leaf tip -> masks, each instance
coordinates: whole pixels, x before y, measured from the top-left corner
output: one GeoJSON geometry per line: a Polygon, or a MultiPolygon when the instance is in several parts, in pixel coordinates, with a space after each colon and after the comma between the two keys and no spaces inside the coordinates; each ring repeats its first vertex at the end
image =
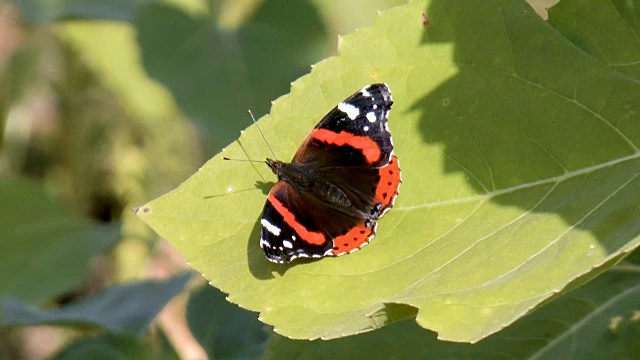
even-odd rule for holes
{"type": "Polygon", "coordinates": [[[148,206],[143,206],[141,207],[134,207],[132,208],[133,212],[137,215],[146,214],[151,212],[151,208],[148,206]]]}

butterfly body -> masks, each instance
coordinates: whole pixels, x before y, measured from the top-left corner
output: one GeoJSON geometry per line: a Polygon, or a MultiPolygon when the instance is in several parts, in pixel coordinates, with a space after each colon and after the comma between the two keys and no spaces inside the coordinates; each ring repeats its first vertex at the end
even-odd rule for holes
{"type": "Polygon", "coordinates": [[[393,145],[388,125],[388,115],[393,101],[387,84],[371,84],[341,102],[320,121],[303,142],[290,163],[269,159],[265,162],[277,176],[279,180],[269,193],[262,215],[260,244],[267,258],[271,261],[280,263],[289,262],[298,257],[312,257],[337,256],[355,251],[365,245],[375,235],[378,219],[392,206],[401,183],[399,163],[393,152],[393,145]]]}

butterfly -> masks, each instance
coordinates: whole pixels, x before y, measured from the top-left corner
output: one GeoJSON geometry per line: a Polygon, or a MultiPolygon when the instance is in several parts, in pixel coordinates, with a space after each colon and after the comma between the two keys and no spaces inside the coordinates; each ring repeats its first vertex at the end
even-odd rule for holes
{"type": "Polygon", "coordinates": [[[395,154],[388,119],[393,100],[388,84],[379,83],[369,85],[342,101],[320,121],[301,144],[290,163],[266,158],[266,163],[277,176],[278,180],[269,193],[262,212],[260,245],[268,260],[278,263],[287,263],[300,257],[320,258],[326,256],[338,256],[352,252],[369,243],[376,233],[377,225],[376,221],[392,207],[402,181],[398,158],[395,154]]]}

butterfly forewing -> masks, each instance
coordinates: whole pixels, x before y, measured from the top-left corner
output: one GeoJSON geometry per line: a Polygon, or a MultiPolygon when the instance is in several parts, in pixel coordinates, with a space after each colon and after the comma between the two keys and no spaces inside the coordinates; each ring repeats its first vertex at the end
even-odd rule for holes
{"type": "MultiPolygon", "coordinates": [[[[292,161],[294,163],[317,162],[317,154],[309,154],[306,149],[312,142],[328,144],[339,146],[346,146],[348,151],[352,156],[343,156],[340,162],[330,164],[348,166],[359,165],[362,158],[366,161],[366,165],[373,167],[385,166],[390,160],[390,155],[393,151],[393,145],[388,125],[388,117],[393,101],[390,90],[386,84],[373,84],[357,92],[341,102],[328,113],[316,126],[305,140],[296,153],[292,161]]],[[[334,146],[327,151],[335,150],[334,146]]]]}

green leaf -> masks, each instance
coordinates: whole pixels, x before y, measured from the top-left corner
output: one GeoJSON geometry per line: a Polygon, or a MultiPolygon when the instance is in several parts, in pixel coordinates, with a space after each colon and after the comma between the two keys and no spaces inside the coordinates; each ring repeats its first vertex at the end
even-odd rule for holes
{"type": "Polygon", "coordinates": [[[640,248],[636,248],[628,257],[626,257],[624,261],[627,263],[633,264],[636,265],[640,265],[640,248]]]}
{"type": "Polygon", "coordinates": [[[32,181],[21,179],[6,179],[0,181],[0,253],[2,257],[0,264],[0,296],[12,296],[28,302],[39,302],[65,293],[77,287],[87,277],[90,260],[95,256],[102,253],[119,238],[119,226],[115,225],[105,226],[97,225],[86,220],[65,214],[60,205],[38,184],[32,181]]]}
{"type": "Polygon", "coordinates": [[[297,341],[274,335],[267,349],[267,359],[326,359],[328,354],[337,354],[346,359],[399,358],[450,359],[602,359],[634,359],[640,351],[640,344],[637,340],[640,335],[640,323],[638,312],[640,304],[640,269],[636,268],[631,271],[611,271],[580,289],[544,306],[532,314],[517,321],[510,327],[475,344],[464,344],[438,341],[432,333],[425,332],[413,322],[405,321],[391,325],[381,330],[348,338],[328,341],[297,341]]]}
{"type": "Polygon", "coordinates": [[[149,360],[159,358],[154,356],[150,349],[146,347],[138,338],[122,334],[112,334],[108,333],[94,337],[87,337],[74,342],[55,355],[54,360],[71,360],[98,359],[105,360],[112,359],[116,360],[129,359],[149,360]]]}
{"type": "Polygon", "coordinates": [[[307,70],[311,59],[316,59],[326,37],[325,29],[315,9],[308,1],[266,0],[255,10],[253,16],[237,29],[230,29],[212,20],[215,16],[191,15],[167,3],[157,2],[146,7],[136,19],[136,29],[145,67],[149,74],[171,90],[185,113],[208,129],[217,149],[236,138],[239,131],[251,123],[246,109],[252,109],[255,114],[267,113],[270,100],[286,91],[288,84],[307,70]]]}
{"type": "Polygon", "coordinates": [[[268,334],[264,325],[257,318],[257,314],[239,308],[227,302],[223,293],[216,289],[209,286],[205,286],[190,296],[187,308],[187,318],[191,331],[206,351],[210,359],[252,359],[259,358],[263,353],[268,334]]]}
{"type": "Polygon", "coordinates": [[[176,276],[166,281],[141,281],[133,283],[114,286],[93,297],[85,299],[55,310],[47,310],[37,309],[11,298],[4,298],[1,303],[4,320],[4,326],[21,325],[56,324],[72,324],[98,326],[113,332],[124,332],[140,335],[145,331],[148,325],[162,308],[175,296],[181,292],[192,274],[188,273],[176,276]]]}
{"type": "Polygon", "coordinates": [[[615,71],[640,81],[640,43],[638,39],[640,35],[640,24],[637,20],[640,12],[635,1],[623,1],[574,0],[570,1],[561,1],[549,10],[549,23],[559,31],[574,44],[615,71]]]}
{"type": "Polygon", "coordinates": [[[34,23],[51,22],[64,19],[85,18],[106,19],[110,20],[131,22],[134,18],[137,10],[140,6],[152,0],[112,0],[107,2],[98,0],[73,0],[59,1],[37,0],[22,0],[16,3],[27,21],[34,23]]]}
{"type": "Polygon", "coordinates": [[[379,223],[377,237],[364,249],[348,256],[283,265],[269,263],[259,250],[259,217],[266,195],[259,189],[276,180],[265,165],[223,161],[221,157],[260,158],[269,154],[255,126],[247,130],[234,144],[208,162],[182,186],[142,207],[137,215],[168,240],[215,286],[229,294],[228,300],[260,314],[260,319],[287,337],[308,339],[341,337],[372,330],[413,315],[420,326],[438,332],[439,339],[474,342],[496,332],[569,287],[576,288],[621,259],[640,244],[640,124],[640,84],[617,73],[574,46],[535,14],[525,2],[506,0],[480,2],[424,0],[382,13],[373,28],[360,30],[342,40],[338,56],[318,63],[310,74],[294,82],[290,94],[275,101],[270,115],[259,121],[277,156],[288,158],[320,118],[338,102],[367,83],[385,81],[393,89],[395,104],[390,116],[390,125],[403,171],[403,184],[395,206],[379,223]],[[424,14],[428,14],[429,25],[423,24],[424,14]]]}

